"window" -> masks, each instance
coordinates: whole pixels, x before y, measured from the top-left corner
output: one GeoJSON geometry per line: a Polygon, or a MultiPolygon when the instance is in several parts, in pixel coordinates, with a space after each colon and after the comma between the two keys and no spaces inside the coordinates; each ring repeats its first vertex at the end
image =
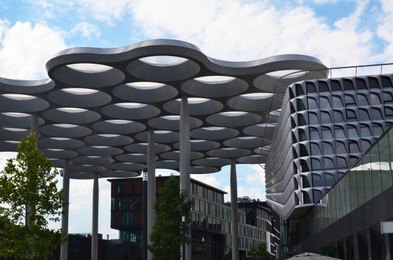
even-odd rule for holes
{"type": "Polygon", "coordinates": [[[304,141],[308,139],[305,131],[303,130],[305,129],[299,129],[299,139],[300,141],[304,141]]]}
{"type": "Polygon", "coordinates": [[[333,175],[328,173],[325,173],[325,182],[326,186],[333,186],[335,183],[335,179],[333,175]]]}
{"type": "Polygon", "coordinates": [[[359,93],[358,96],[358,102],[359,106],[367,106],[369,103],[367,99],[367,97],[365,93],[359,93]]]}
{"type": "Polygon", "coordinates": [[[321,154],[321,151],[319,145],[316,143],[310,143],[311,149],[311,154],[313,155],[317,155],[321,154]]]}
{"type": "Polygon", "coordinates": [[[344,90],[354,90],[354,86],[352,80],[346,79],[345,79],[343,81],[344,86],[344,90]]]}
{"type": "Polygon", "coordinates": [[[334,108],[343,107],[343,103],[340,96],[333,95],[332,98],[333,106],[334,108]]]}
{"type": "Polygon", "coordinates": [[[332,120],[329,113],[324,111],[322,111],[321,114],[321,121],[322,125],[324,123],[331,123],[332,121],[332,120]]]}
{"type": "Polygon", "coordinates": [[[339,123],[341,123],[345,121],[342,113],[340,112],[342,111],[333,111],[334,117],[334,122],[339,123]]]}
{"type": "Polygon", "coordinates": [[[324,157],[324,163],[325,169],[334,169],[335,167],[334,163],[332,159],[327,157],[324,157]]]}
{"type": "Polygon", "coordinates": [[[316,113],[314,113],[310,112],[309,115],[309,120],[310,124],[319,124],[319,121],[316,113]]]}
{"type": "Polygon", "coordinates": [[[361,136],[362,137],[367,137],[371,136],[371,132],[368,125],[361,124],[360,128],[361,136]]]}
{"type": "Polygon", "coordinates": [[[310,128],[310,139],[313,140],[319,140],[321,139],[319,134],[317,128],[310,128]]]}
{"type": "Polygon", "coordinates": [[[348,136],[349,138],[353,137],[351,138],[359,137],[359,135],[355,126],[349,125],[347,126],[348,132],[348,136]]]}
{"type": "Polygon", "coordinates": [[[375,120],[382,120],[381,110],[380,112],[380,110],[376,108],[372,108],[372,119],[375,120]]]}
{"type": "Polygon", "coordinates": [[[344,138],[346,137],[345,134],[343,127],[339,126],[335,126],[334,129],[335,133],[335,137],[336,139],[339,138],[344,138]]]}
{"type": "Polygon", "coordinates": [[[347,121],[352,122],[357,121],[357,119],[356,114],[354,110],[351,110],[347,109],[346,112],[347,121]]]}
{"type": "Polygon", "coordinates": [[[299,146],[300,156],[308,156],[309,154],[305,145],[304,144],[300,144],[299,146]]]}
{"type": "Polygon", "coordinates": [[[345,95],[345,105],[348,106],[354,106],[356,105],[355,100],[353,96],[354,95],[346,94],[345,95]]]}
{"type": "Polygon", "coordinates": [[[322,130],[322,139],[324,140],[328,140],[333,139],[333,136],[331,131],[330,128],[326,127],[323,127],[322,130]]]}
{"type": "Polygon", "coordinates": [[[365,109],[359,109],[359,121],[370,121],[370,117],[368,111],[365,109]]]}
{"type": "Polygon", "coordinates": [[[330,108],[331,106],[330,102],[328,98],[329,97],[321,96],[320,99],[320,108],[330,108]]]}
{"type": "Polygon", "coordinates": [[[307,124],[307,123],[303,115],[302,114],[298,114],[298,126],[302,126],[307,124]]]}
{"type": "Polygon", "coordinates": [[[336,144],[336,153],[339,154],[343,154],[347,153],[347,150],[344,142],[337,141],[336,144]]]}
{"type": "Polygon", "coordinates": [[[316,100],[314,97],[309,97],[307,98],[308,102],[308,108],[311,109],[317,109],[318,107],[316,100]]]}
{"type": "Polygon", "coordinates": [[[311,160],[312,164],[312,169],[315,170],[321,170],[322,168],[320,161],[316,158],[312,158],[311,160]]]}
{"type": "Polygon", "coordinates": [[[321,192],[317,190],[313,190],[313,192],[314,202],[316,203],[320,201],[322,197],[322,193],[321,192]]]}
{"type": "Polygon", "coordinates": [[[324,154],[334,154],[334,151],[331,143],[327,142],[323,142],[323,148],[324,154]]]}
{"type": "Polygon", "coordinates": [[[297,111],[302,111],[306,109],[305,105],[304,104],[303,100],[299,99],[296,99],[297,107],[297,111]]]}
{"type": "Polygon", "coordinates": [[[381,105],[382,103],[378,94],[379,93],[370,93],[370,101],[371,105],[381,105]]]}
{"type": "Polygon", "coordinates": [[[312,174],[313,186],[316,187],[320,187],[324,186],[322,180],[321,176],[320,176],[316,174],[312,174]]]}

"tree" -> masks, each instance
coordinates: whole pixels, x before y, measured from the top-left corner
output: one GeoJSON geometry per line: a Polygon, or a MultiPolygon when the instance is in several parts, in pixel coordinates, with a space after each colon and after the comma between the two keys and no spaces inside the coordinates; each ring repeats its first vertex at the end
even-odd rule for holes
{"type": "Polygon", "coordinates": [[[248,251],[248,255],[247,259],[258,259],[269,260],[270,258],[270,254],[267,252],[266,247],[264,244],[260,244],[259,246],[248,251]]]}
{"type": "Polygon", "coordinates": [[[154,206],[156,210],[156,221],[150,236],[151,244],[149,245],[149,249],[154,256],[154,260],[166,260],[179,259],[180,255],[180,250],[184,237],[188,237],[190,217],[190,213],[192,202],[186,194],[180,192],[179,181],[179,177],[171,176],[160,189],[158,193],[158,199],[154,206]],[[185,223],[182,223],[182,216],[185,216],[185,223]]]}
{"type": "Polygon", "coordinates": [[[35,133],[31,133],[26,139],[22,139],[18,146],[18,153],[16,158],[8,159],[5,167],[0,175],[0,257],[27,258],[32,258],[38,256],[46,256],[50,255],[51,251],[58,246],[64,241],[60,231],[50,230],[48,226],[49,221],[60,222],[63,204],[63,195],[62,190],[58,190],[56,176],[58,173],[55,169],[53,164],[37,147],[37,142],[35,133]]]}

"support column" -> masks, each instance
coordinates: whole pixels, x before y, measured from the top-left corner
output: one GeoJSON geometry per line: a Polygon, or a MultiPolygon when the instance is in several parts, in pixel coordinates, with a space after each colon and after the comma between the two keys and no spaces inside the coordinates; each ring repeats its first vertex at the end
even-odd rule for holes
{"type": "Polygon", "coordinates": [[[143,208],[142,215],[143,213],[143,218],[142,223],[143,221],[142,230],[142,252],[141,257],[142,255],[142,260],[147,260],[148,248],[147,249],[148,241],[147,222],[148,218],[147,209],[148,204],[147,200],[148,196],[148,192],[147,187],[148,183],[147,178],[147,169],[143,169],[142,172],[143,181],[142,179],[143,187],[142,186],[143,196],[142,194],[143,201],[143,208]]]}
{"type": "Polygon", "coordinates": [[[371,240],[371,236],[370,232],[371,232],[370,228],[367,228],[366,231],[367,233],[366,234],[368,253],[368,259],[371,260],[372,260],[372,249],[371,240]]]}
{"type": "Polygon", "coordinates": [[[99,196],[99,191],[98,174],[94,174],[93,191],[93,195],[92,224],[92,231],[91,252],[91,259],[94,260],[98,260],[98,216],[99,196]]]}
{"type": "MultiPolygon", "coordinates": [[[[63,180],[63,196],[64,204],[62,212],[61,229],[62,234],[67,237],[68,237],[68,233],[69,213],[69,188],[70,184],[69,171],[69,161],[65,159],[64,163],[63,180]]],[[[68,242],[65,242],[65,243],[61,245],[60,256],[60,260],[67,260],[68,258],[68,242]]]]}
{"type": "Polygon", "coordinates": [[[390,244],[389,235],[388,233],[386,234],[384,234],[384,238],[385,250],[385,260],[391,260],[390,248],[390,244]]]}
{"type": "Polygon", "coordinates": [[[32,117],[31,126],[31,132],[35,132],[36,134],[37,140],[38,138],[38,116],[36,114],[32,114],[31,117],[32,117]]]}
{"type": "MultiPolygon", "coordinates": [[[[186,95],[183,95],[181,99],[180,118],[180,166],[180,191],[185,193],[189,196],[191,195],[190,172],[190,123],[189,114],[188,99],[186,95]]],[[[190,243],[186,243],[184,247],[184,252],[182,252],[183,258],[189,260],[192,256],[191,247],[190,243]]],[[[190,242],[191,238],[191,233],[189,229],[189,234],[188,239],[190,242]]]]}
{"type": "Polygon", "coordinates": [[[359,244],[358,233],[356,232],[357,233],[353,234],[353,240],[354,256],[354,260],[359,260],[359,244]]]}
{"type": "MultiPolygon", "coordinates": [[[[148,133],[148,138],[147,161],[147,184],[148,188],[147,197],[147,218],[148,216],[147,224],[148,244],[151,244],[150,237],[155,221],[156,213],[154,208],[154,204],[156,200],[156,187],[155,164],[155,149],[154,130],[150,129],[148,133]]],[[[147,259],[150,260],[154,259],[152,253],[148,250],[147,259]]]]}
{"type": "Polygon", "coordinates": [[[232,247],[232,260],[236,260],[240,259],[239,256],[239,249],[238,228],[238,215],[237,194],[237,179],[236,164],[235,159],[231,159],[230,179],[231,201],[231,225],[232,247]]]}

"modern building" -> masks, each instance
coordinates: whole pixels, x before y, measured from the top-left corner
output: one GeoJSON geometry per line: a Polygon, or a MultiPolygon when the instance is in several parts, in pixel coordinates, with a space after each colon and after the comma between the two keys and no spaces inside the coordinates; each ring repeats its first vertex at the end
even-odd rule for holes
{"type": "MultiPolygon", "coordinates": [[[[190,174],[202,174],[218,172],[224,165],[230,165],[233,223],[237,222],[237,197],[236,164],[264,164],[269,152],[268,148],[276,126],[266,122],[267,115],[279,115],[281,95],[288,85],[301,79],[326,78],[327,68],[316,58],[298,54],[280,55],[244,62],[233,62],[218,60],[207,56],[195,46],[189,43],[173,40],[150,40],[119,48],[74,48],[61,51],[47,62],[48,79],[34,81],[16,80],[0,78],[0,151],[17,151],[17,143],[31,132],[37,133],[39,146],[42,152],[53,161],[56,167],[63,168],[64,199],[68,202],[70,178],[93,180],[92,239],[92,259],[98,259],[98,219],[99,195],[98,178],[135,177],[146,167],[148,174],[148,208],[152,210],[155,196],[154,183],[156,168],[175,170],[180,173],[181,190],[191,195],[190,174]],[[278,74],[290,70],[305,71],[301,76],[283,81],[278,74]]],[[[238,258],[237,229],[235,223],[232,232],[233,240],[233,257],[238,258]]],[[[63,233],[68,234],[68,208],[64,207],[62,226],[63,233]]],[[[154,221],[154,212],[149,212],[148,230],[150,234],[154,221]]],[[[61,250],[62,259],[67,259],[67,244],[61,250]]],[[[185,253],[190,258],[190,248],[186,245],[185,253]]],[[[150,252],[147,259],[153,259],[150,252]]]]}
{"type": "Polygon", "coordinates": [[[282,217],[283,235],[287,238],[284,247],[290,252],[312,251],[317,252],[324,251],[346,259],[385,259],[380,257],[389,251],[389,236],[382,237],[378,222],[390,220],[393,216],[383,203],[389,194],[381,191],[388,190],[390,177],[390,153],[386,146],[389,135],[379,140],[393,125],[393,87],[391,74],[381,75],[353,76],[303,81],[289,85],[285,94],[282,108],[271,145],[269,158],[266,165],[266,177],[267,203],[282,217]],[[382,165],[388,168],[382,170],[382,165]]]}
{"type": "MultiPolygon", "coordinates": [[[[192,259],[222,259],[225,253],[231,249],[231,206],[224,202],[224,191],[198,181],[191,178],[191,192],[192,204],[191,215],[192,259]]],[[[111,194],[112,198],[111,217],[111,228],[119,230],[120,239],[129,243],[131,250],[133,254],[131,259],[141,259],[143,252],[143,238],[145,222],[143,216],[146,207],[143,189],[145,183],[142,178],[130,178],[126,179],[113,179],[109,180],[112,184],[111,194]]],[[[277,226],[278,220],[264,202],[252,200],[248,198],[243,198],[238,201],[239,212],[238,210],[239,222],[238,227],[240,246],[240,255],[246,255],[249,249],[258,247],[261,244],[266,244],[269,252],[275,257],[279,235],[279,231],[277,226]]],[[[156,177],[157,192],[163,186],[168,177],[156,177]]]]}

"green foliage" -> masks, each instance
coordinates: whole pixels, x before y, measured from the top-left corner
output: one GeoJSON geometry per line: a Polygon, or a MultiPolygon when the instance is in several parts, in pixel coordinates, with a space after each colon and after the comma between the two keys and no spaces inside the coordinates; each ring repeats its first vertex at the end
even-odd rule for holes
{"type": "Polygon", "coordinates": [[[232,249],[231,249],[229,250],[228,250],[226,254],[223,256],[222,260],[232,260],[232,249]]]}
{"type": "Polygon", "coordinates": [[[186,194],[180,193],[179,178],[174,176],[171,176],[160,189],[158,193],[158,199],[154,206],[156,210],[156,221],[150,237],[151,243],[148,248],[154,256],[154,260],[166,260],[179,259],[180,255],[180,248],[183,241],[182,230],[183,229],[187,237],[188,236],[190,219],[190,213],[192,202],[186,194]],[[182,216],[187,217],[182,229],[182,226],[181,220],[182,216]]]}
{"type": "Polygon", "coordinates": [[[32,258],[36,256],[48,256],[53,248],[57,247],[63,240],[60,231],[48,230],[48,221],[60,221],[63,205],[63,193],[56,188],[57,181],[55,178],[58,173],[54,168],[54,164],[43,155],[37,147],[37,141],[34,133],[32,133],[18,145],[18,153],[16,158],[8,159],[5,167],[0,175],[0,257],[27,258],[32,258]]]}
{"type": "Polygon", "coordinates": [[[258,247],[250,249],[248,252],[248,256],[247,259],[258,259],[269,260],[270,258],[270,254],[267,252],[266,247],[264,244],[260,244],[258,247]]]}

